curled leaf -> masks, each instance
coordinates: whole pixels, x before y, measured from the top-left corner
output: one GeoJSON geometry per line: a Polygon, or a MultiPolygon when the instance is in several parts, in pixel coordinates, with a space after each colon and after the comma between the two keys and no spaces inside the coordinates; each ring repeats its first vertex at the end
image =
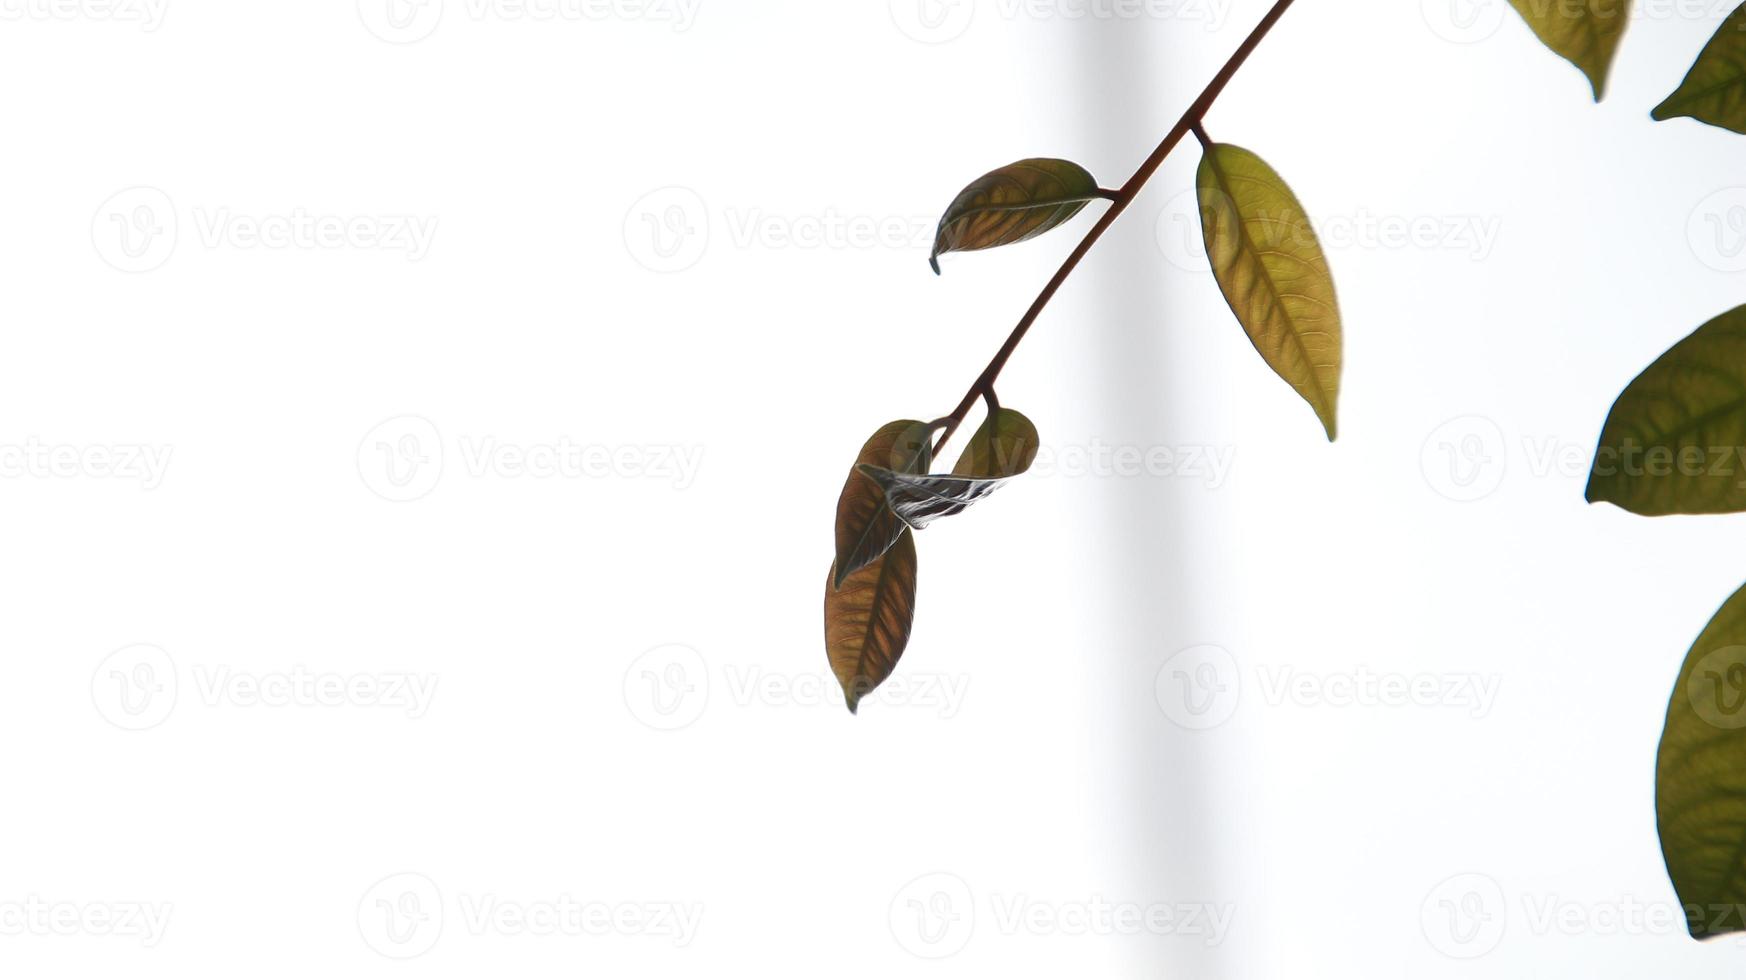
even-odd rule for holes
{"type": "Polygon", "coordinates": [[[925,473],[931,464],[931,428],[925,423],[912,420],[899,420],[881,427],[864,445],[839,497],[835,526],[835,584],[840,586],[847,577],[872,563],[892,547],[904,530],[903,524],[886,506],[884,492],[878,484],[859,471],[859,465],[874,465],[900,472],[925,473]]]}
{"type": "Polygon", "coordinates": [[[930,263],[937,275],[940,271],[938,256],[951,252],[987,249],[1023,241],[1053,229],[1076,215],[1088,202],[1099,197],[1096,181],[1085,169],[1067,160],[1039,158],[1019,161],[986,174],[969,185],[953,200],[939,223],[930,263]]]}
{"type": "Polygon", "coordinates": [[[1687,654],[1672,695],[1657,756],[1656,779],[1657,824],[1666,866],[1679,899],[1688,914],[1687,929],[1695,939],[1746,930],[1746,778],[1746,589],[1741,589],[1724,604],[1687,654]]]}
{"type": "Polygon", "coordinates": [[[1263,360],[1308,402],[1321,421],[1331,442],[1336,436],[1342,350],[1342,327],[1331,271],[1306,212],[1283,179],[1253,152],[1229,144],[1207,145],[1196,179],[1207,255],[1227,301],[1263,360]]]}
{"type": "Polygon", "coordinates": [[[1746,133],[1746,4],[1730,14],[1703,50],[1680,87],[1652,112],[1655,120],[1666,120],[1682,116],[1739,133],[1746,133]]]}
{"type": "Polygon", "coordinates": [[[912,531],[904,528],[893,546],[872,563],[840,580],[834,566],[825,590],[824,611],[825,637],[828,658],[844,693],[849,710],[856,713],[860,700],[891,676],[907,644],[913,623],[917,583],[917,558],[912,531]]]}
{"type": "Polygon", "coordinates": [[[1008,482],[1010,478],[979,478],[898,473],[887,469],[863,464],[858,468],[883,489],[889,509],[910,528],[923,529],[936,520],[961,513],[1008,482]]]}
{"type": "Polygon", "coordinates": [[[1580,69],[1589,78],[1596,102],[1602,98],[1615,54],[1629,21],[1631,0],[1511,0],[1511,4],[1521,15],[1536,35],[1548,48],[1580,69]]]}
{"type": "Polygon", "coordinates": [[[970,439],[953,470],[953,475],[967,477],[1009,477],[1021,474],[1030,468],[1039,451],[1039,435],[1034,425],[1026,416],[1014,410],[1001,408],[991,413],[970,439]]]}
{"type": "Polygon", "coordinates": [[[1627,386],[1612,408],[1601,435],[1586,494],[1589,502],[1609,502],[1639,515],[1710,514],[1746,511],[1746,307],[1740,307],[1707,323],[1668,350],[1627,386]]]}

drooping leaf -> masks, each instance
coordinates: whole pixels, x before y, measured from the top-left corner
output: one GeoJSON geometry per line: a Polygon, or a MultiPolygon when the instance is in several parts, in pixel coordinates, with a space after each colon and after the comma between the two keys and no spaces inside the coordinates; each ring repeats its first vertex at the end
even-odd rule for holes
{"type": "Polygon", "coordinates": [[[1603,429],[1587,489],[1589,502],[1609,502],[1639,515],[1710,514],[1746,511],[1746,307],[1740,307],[1707,323],[1667,351],[1626,387],[1613,407],[1603,429]]]}
{"type": "Polygon", "coordinates": [[[951,476],[906,474],[863,464],[858,468],[883,488],[888,506],[904,524],[919,531],[938,519],[960,514],[1008,482],[1010,478],[975,478],[951,476]]]}
{"type": "Polygon", "coordinates": [[[1652,112],[1653,118],[1661,121],[1683,116],[1740,133],[1746,133],[1746,3],[1729,15],[1701,53],[1680,87],[1652,112]]]}
{"type": "Polygon", "coordinates": [[[908,642],[914,616],[917,582],[917,557],[912,532],[905,527],[891,548],[870,564],[838,582],[834,566],[826,584],[824,607],[825,638],[829,662],[843,689],[848,709],[856,713],[860,700],[886,680],[894,670],[908,642]]]}
{"type": "Polygon", "coordinates": [[[1331,271],[1307,214],[1284,180],[1253,152],[1228,144],[1211,144],[1202,157],[1197,183],[1207,255],[1227,301],[1262,358],[1310,404],[1323,424],[1330,441],[1336,438],[1342,351],[1342,327],[1331,271]]]}
{"type": "Polygon", "coordinates": [[[1657,759],[1656,782],[1657,822],[1666,866],[1678,897],[1688,913],[1687,927],[1694,939],[1746,930],[1742,915],[1746,910],[1746,589],[1739,591],[1724,604],[1688,653],[1671,697],[1657,759]]]}
{"type": "Polygon", "coordinates": [[[836,513],[834,583],[839,586],[849,576],[879,558],[898,540],[905,526],[886,505],[884,490],[857,468],[863,464],[881,466],[898,472],[925,473],[931,464],[931,430],[925,422],[901,420],[882,426],[864,445],[840,495],[836,513]]]}
{"type": "Polygon", "coordinates": [[[1049,231],[1076,215],[1088,202],[1099,197],[1096,181],[1085,169],[1067,160],[1039,158],[1019,161],[986,174],[966,187],[951,203],[939,223],[930,263],[937,275],[940,271],[938,256],[951,252],[979,250],[1017,243],[1049,231]]]}
{"type": "Polygon", "coordinates": [[[1021,474],[1030,468],[1039,451],[1039,436],[1034,424],[1023,414],[1011,409],[1001,408],[990,414],[970,439],[953,470],[954,475],[964,477],[1009,477],[1021,474]]]}
{"type": "Polygon", "coordinates": [[[1583,71],[1590,81],[1596,102],[1603,97],[1609,72],[1630,17],[1630,0],[1510,0],[1537,36],[1548,48],[1583,71]]]}

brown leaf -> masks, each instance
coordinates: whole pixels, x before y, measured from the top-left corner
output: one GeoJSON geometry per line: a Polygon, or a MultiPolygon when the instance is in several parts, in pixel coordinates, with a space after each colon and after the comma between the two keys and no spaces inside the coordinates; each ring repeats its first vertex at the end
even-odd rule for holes
{"type": "Polygon", "coordinates": [[[855,714],[860,700],[891,676],[907,645],[913,621],[917,583],[917,558],[912,531],[904,527],[895,544],[878,559],[839,582],[834,566],[825,590],[824,613],[826,647],[831,666],[842,687],[849,710],[855,714]]]}
{"type": "Polygon", "coordinates": [[[877,483],[858,470],[859,465],[870,465],[908,473],[925,473],[931,463],[931,429],[925,422],[901,420],[884,425],[864,445],[857,460],[857,468],[852,468],[839,498],[835,528],[835,585],[839,587],[846,578],[876,560],[894,544],[905,526],[886,505],[884,492],[877,483]]]}
{"type": "Polygon", "coordinates": [[[965,188],[952,202],[940,221],[930,263],[937,275],[940,271],[938,256],[951,252],[986,249],[1021,242],[1050,230],[1075,216],[1087,203],[1101,197],[1095,178],[1081,166],[1065,160],[1037,158],[1018,161],[984,175],[965,188]]]}

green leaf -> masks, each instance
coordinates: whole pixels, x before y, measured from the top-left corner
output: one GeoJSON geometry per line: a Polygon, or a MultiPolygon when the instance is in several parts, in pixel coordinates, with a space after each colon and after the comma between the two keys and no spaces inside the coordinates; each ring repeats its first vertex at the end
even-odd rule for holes
{"type": "Polygon", "coordinates": [[[912,531],[904,528],[893,546],[871,564],[840,580],[834,565],[825,590],[824,619],[827,654],[851,713],[857,712],[860,700],[886,680],[892,674],[907,645],[914,618],[917,582],[917,558],[912,531]]]}
{"type": "Polygon", "coordinates": [[[938,256],[951,252],[979,250],[1017,243],[1049,231],[1075,216],[1087,203],[1100,197],[1094,176],[1078,165],[1064,160],[1039,158],[1019,161],[986,174],[966,187],[949,206],[939,224],[930,263],[937,275],[940,271],[938,256]]]}
{"type": "Polygon", "coordinates": [[[1029,469],[1038,454],[1040,442],[1036,427],[1027,417],[1015,410],[1000,408],[991,413],[970,439],[953,470],[953,475],[968,477],[1009,477],[1021,474],[1029,469]]]}
{"type": "Polygon", "coordinates": [[[1746,588],[1726,601],[1690,650],[1673,691],[1658,752],[1656,774],[1657,822],[1667,871],[1688,917],[1688,932],[1700,939],[1743,930],[1742,910],[1746,908],[1746,588]]]}
{"type": "Polygon", "coordinates": [[[1730,513],[1746,510],[1746,352],[1746,307],[1740,307],[1707,323],[1665,353],[1629,384],[1612,408],[1601,435],[1586,494],[1589,502],[1610,502],[1630,512],[1647,516],[1730,513]]]}
{"type": "Polygon", "coordinates": [[[1683,116],[1740,133],[1746,133],[1746,5],[1742,5],[1727,17],[1718,31],[1705,47],[1680,87],[1652,112],[1655,120],[1666,120],[1683,116]]]}
{"type": "Polygon", "coordinates": [[[925,473],[931,464],[931,428],[925,422],[901,420],[884,425],[864,445],[840,495],[836,513],[834,579],[839,587],[848,576],[871,564],[893,546],[904,530],[904,524],[886,507],[884,490],[857,468],[863,464],[885,467],[898,472],[925,473]]]}
{"type": "Polygon", "coordinates": [[[1336,437],[1343,331],[1333,281],[1324,253],[1304,209],[1281,177],[1254,153],[1226,143],[1206,146],[1197,181],[1207,253],[1225,298],[1263,359],[1309,403],[1321,421],[1331,442],[1336,437]]]}
{"type": "Polygon", "coordinates": [[[960,514],[1008,482],[1010,478],[977,478],[897,473],[884,468],[863,464],[857,468],[879,484],[885,494],[888,507],[904,523],[917,530],[923,529],[936,520],[960,514]]]}
{"type": "Polygon", "coordinates": [[[1510,0],[1543,44],[1581,70],[1589,78],[1596,102],[1602,98],[1612,63],[1630,18],[1630,0],[1510,0]]]}

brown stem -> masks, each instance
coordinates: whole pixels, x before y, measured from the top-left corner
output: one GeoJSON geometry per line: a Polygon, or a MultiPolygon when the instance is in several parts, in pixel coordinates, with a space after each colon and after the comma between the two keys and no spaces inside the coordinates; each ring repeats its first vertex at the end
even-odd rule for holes
{"type": "Polygon", "coordinates": [[[961,425],[978,398],[992,395],[994,382],[1034,322],[1091,248],[1130,204],[1175,148],[1189,132],[1199,129],[1202,119],[1238,71],[1295,0],[1278,0],[1136,172],[1111,198],[1112,205],[1090,230],[1047,284],[957,407],[945,420],[947,424],[934,450],[935,456],[961,425]]]}

